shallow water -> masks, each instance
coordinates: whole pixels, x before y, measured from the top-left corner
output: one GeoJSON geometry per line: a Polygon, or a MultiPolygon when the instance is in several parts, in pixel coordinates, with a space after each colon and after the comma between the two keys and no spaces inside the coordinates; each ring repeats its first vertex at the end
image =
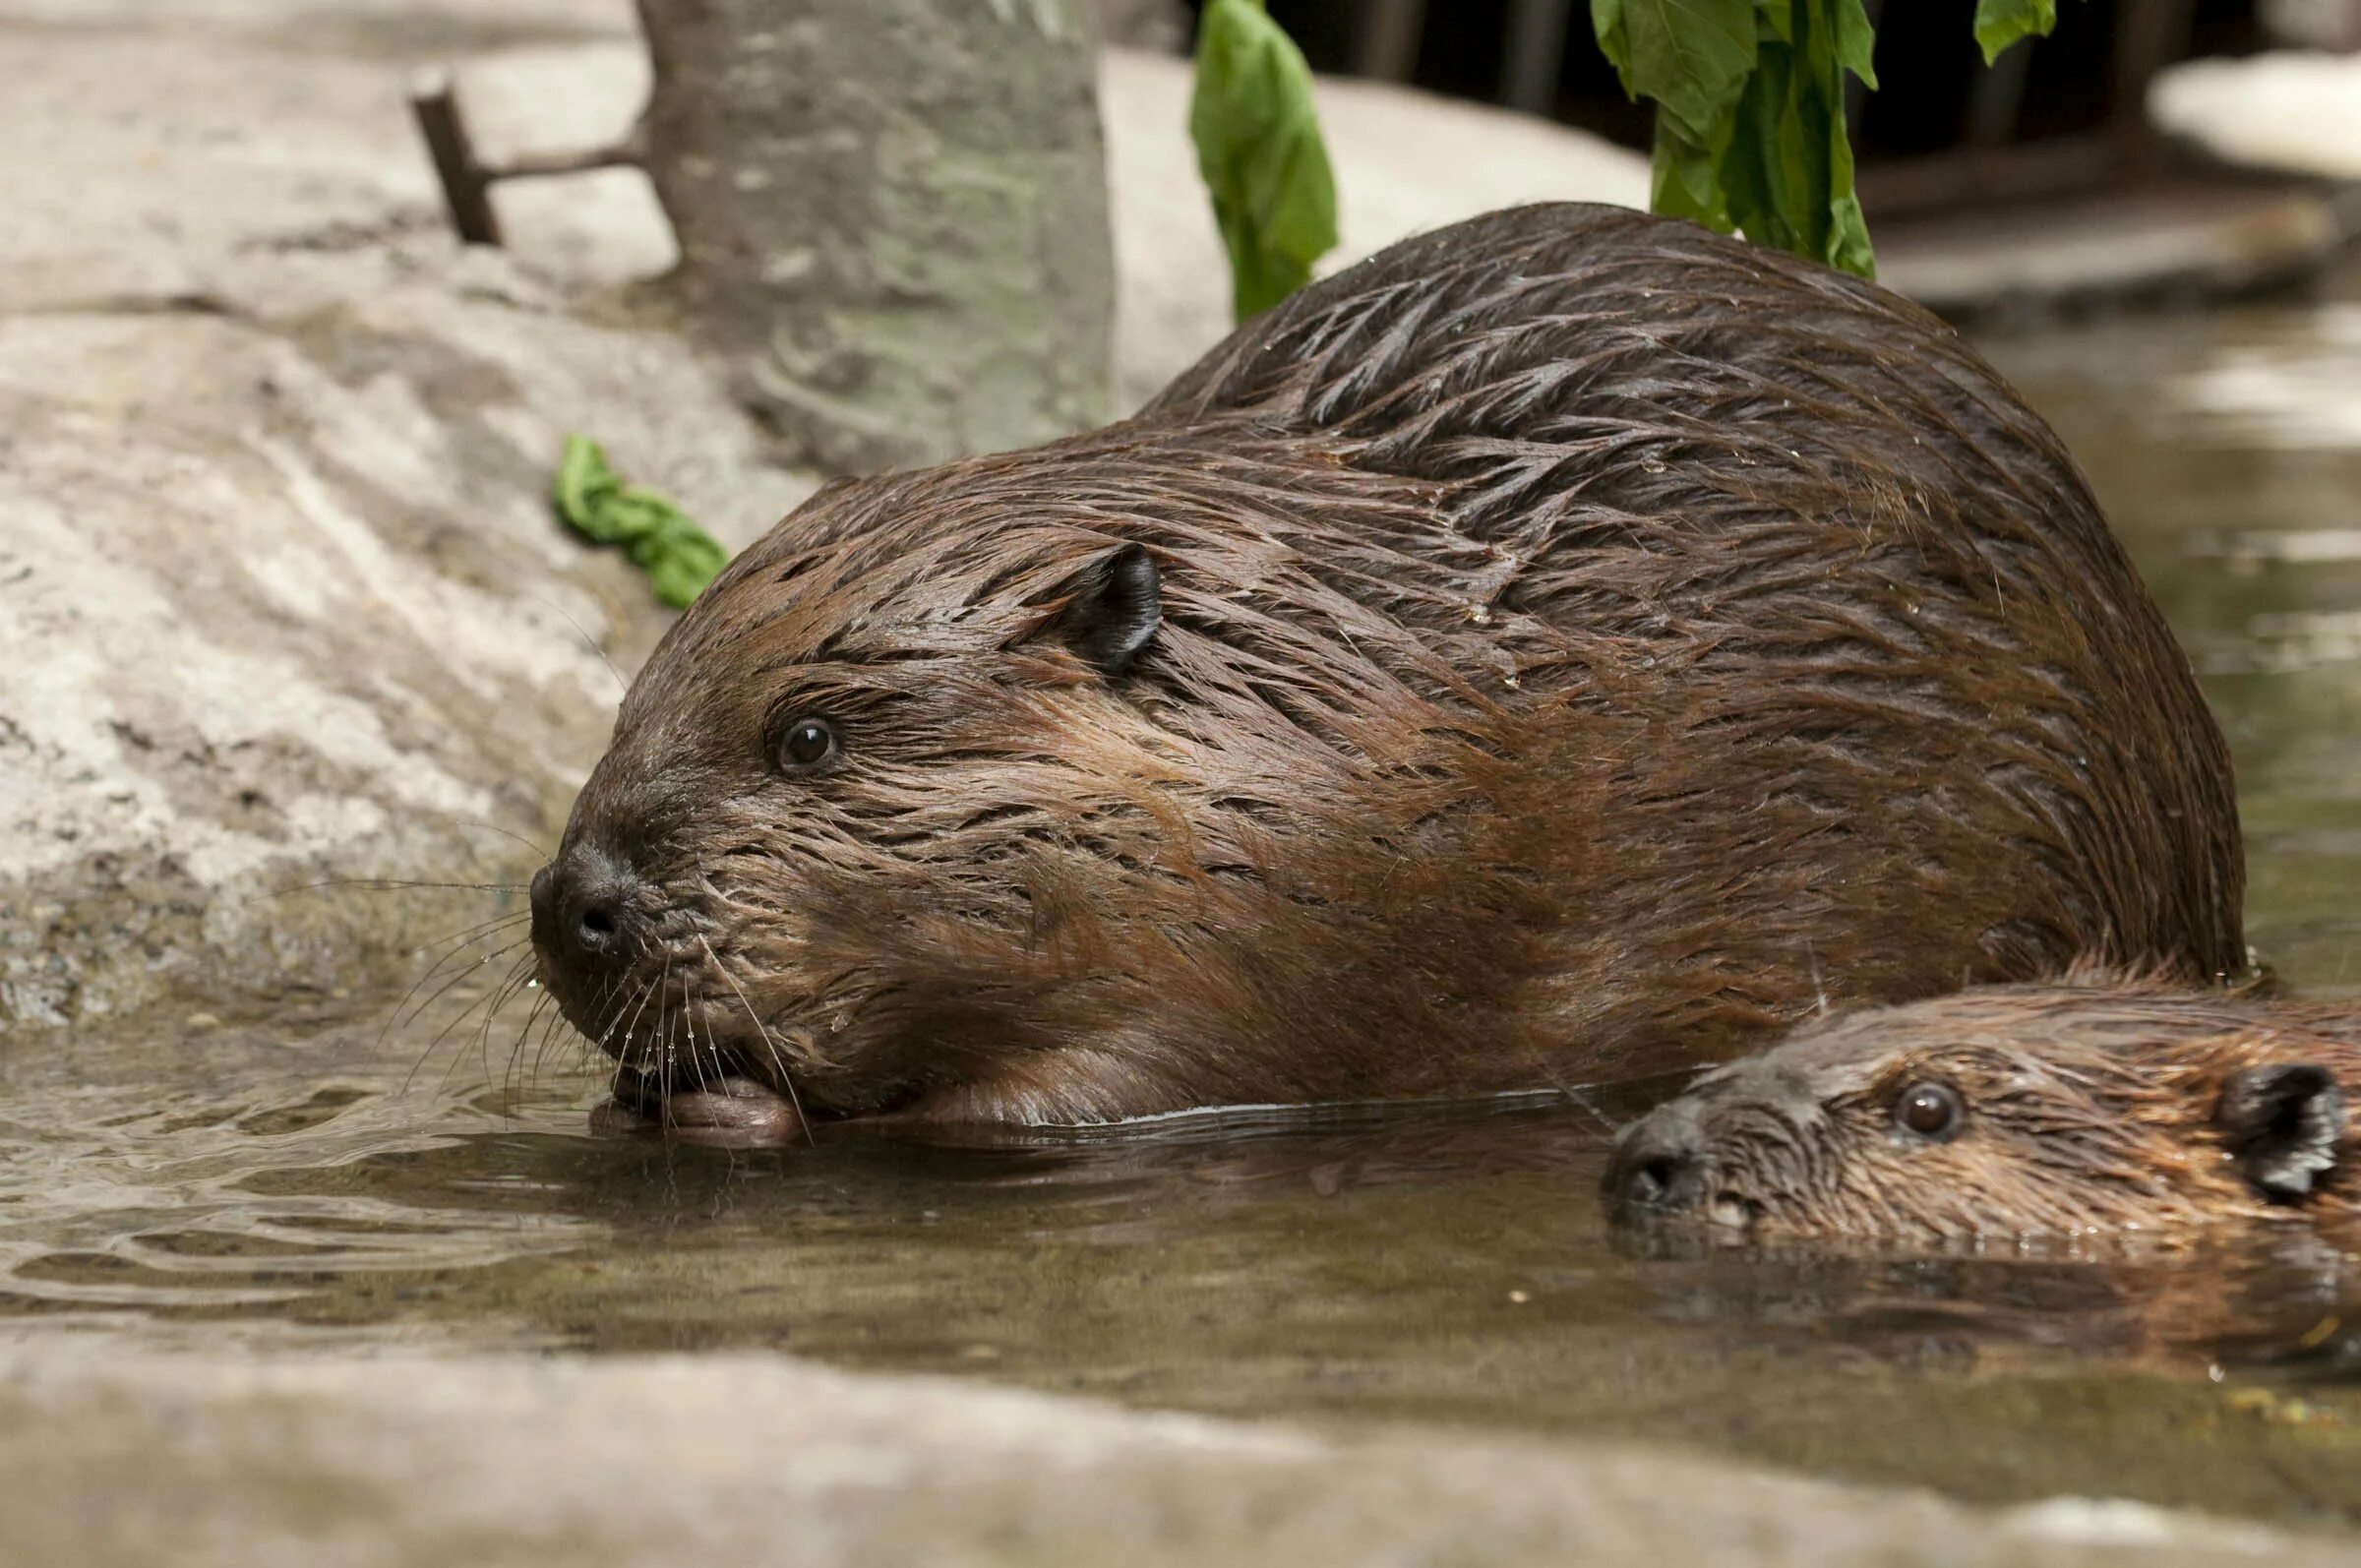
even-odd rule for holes
{"type": "MultiPolygon", "coordinates": [[[[521,1008],[480,1041],[464,1027],[428,1050],[464,994],[389,1030],[382,1015],[191,1027],[139,1041],[89,1036],[0,1059],[0,1334],[68,1330],[171,1346],[418,1344],[586,1353],[771,1347],[845,1364],[941,1371],[1205,1411],[1370,1415],[1670,1439],[1847,1477],[1927,1482],[1974,1498],[2108,1493],[2287,1518],[2361,1518],[2361,1238],[2292,1228],[2199,1257],[1996,1255],[1919,1262],[1646,1247],[1608,1235],[1594,1198],[1614,1100],[1202,1115],[1130,1129],[935,1148],[831,1128],[812,1148],[740,1155],[585,1135],[595,1085],[564,1046],[510,1055],[521,1008]]],[[[2201,319],[2089,328],[1994,345],[1994,354],[2074,444],[2205,677],[2238,753],[2253,863],[2250,935],[2299,990],[2361,993],[2361,306],[2261,306],[2201,319]]]]}

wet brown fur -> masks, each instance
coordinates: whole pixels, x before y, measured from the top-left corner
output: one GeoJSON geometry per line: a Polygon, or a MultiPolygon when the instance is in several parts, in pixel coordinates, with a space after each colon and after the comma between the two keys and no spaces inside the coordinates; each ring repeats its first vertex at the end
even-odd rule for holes
{"type": "Polygon", "coordinates": [[[2361,1010],[2188,988],[2087,968],[2056,984],[1985,988],[1903,1006],[1869,1009],[1804,1029],[1773,1051],[1709,1074],[1686,1095],[1625,1131],[1623,1152],[1655,1144],[1666,1126],[1685,1120],[1703,1130],[1705,1200],[1683,1218],[1755,1237],[1843,1237],[1928,1243],[2044,1241],[2095,1236],[2176,1242],[2224,1223],[2271,1223],[2361,1209],[2348,1133],[2318,1186],[2298,1201],[2270,1201],[2246,1179],[2217,1116],[2227,1083],[2244,1068],[2314,1065],[2331,1074],[2349,1104],[2361,1104],[2361,1010]],[[1932,1144],[1897,1129],[1894,1105],[1907,1090],[1929,1081],[1952,1087],[1967,1108],[1960,1133],[1932,1144]]]}
{"type": "Polygon", "coordinates": [[[1212,1102],[1408,1095],[1611,1077],[1728,1057],[1826,999],[1894,1000],[2048,972],[2089,953],[2203,977],[2239,966],[2241,866],[2227,756],[2183,659],[2055,437],[1946,326],[1876,287],[1670,221],[1559,205],[1505,211],[1393,248],[1247,325],[1131,420],[1047,447],[829,487],[740,557],[670,633],[636,683],[567,834],[625,852],[648,878],[657,947],[631,975],[596,986],[544,970],[572,1021],[628,1061],[730,1059],[830,1112],[1091,1120],[1212,1102]],[[1122,543],[1144,545],[1162,574],[1163,628],[1133,670],[1105,679],[1059,633],[1076,583],[1122,543]],[[778,777],[768,738],[782,717],[814,710],[842,726],[845,757],[824,777],[778,777]]]}

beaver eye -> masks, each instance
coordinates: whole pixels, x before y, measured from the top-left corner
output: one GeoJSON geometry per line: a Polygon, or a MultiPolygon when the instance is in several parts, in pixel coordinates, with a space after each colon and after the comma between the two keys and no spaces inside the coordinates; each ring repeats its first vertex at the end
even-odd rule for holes
{"type": "Polygon", "coordinates": [[[1956,1135],[1965,1117],[1965,1107],[1958,1093],[1947,1085],[1931,1081],[1912,1084],[1899,1096],[1894,1106],[1894,1117],[1900,1127],[1917,1137],[1931,1141],[1944,1141],[1956,1135]]]}
{"type": "Polygon", "coordinates": [[[789,773],[809,773],[833,759],[839,752],[839,740],[834,727],[824,719],[814,716],[803,716],[792,721],[781,733],[777,750],[780,768],[789,773]]]}

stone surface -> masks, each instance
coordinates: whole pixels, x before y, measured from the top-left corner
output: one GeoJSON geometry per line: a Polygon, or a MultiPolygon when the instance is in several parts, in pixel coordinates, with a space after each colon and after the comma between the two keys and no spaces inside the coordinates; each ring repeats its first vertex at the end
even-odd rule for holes
{"type": "Polygon", "coordinates": [[[2064,202],[1932,215],[1886,230],[1879,249],[1880,281],[1955,321],[2028,320],[2129,300],[2190,301],[2210,296],[2243,294],[2299,282],[2323,272],[2361,236],[2361,202],[2305,187],[2224,180],[2177,182],[2064,202]]]}
{"type": "Polygon", "coordinates": [[[514,882],[529,866],[603,739],[618,687],[588,636],[630,659],[661,624],[643,588],[618,560],[582,550],[549,518],[544,487],[566,430],[604,434],[629,471],[674,492],[729,539],[757,533],[807,488],[765,463],[761,437],[690,351],[663,333],[581,321],[552,289],[499,255],[461,253],[442,233],[393,63],[293,52],[291,41],[219,30],[144,32],[94,7],[72,26],[0,22],[0,179],[12,196],[0,225],[0,1025],[60,1023],[188,993],[215,998],[354,988],[416,968],[407,951],[483,902],[347,886],[282,890],[334,877],[514,882]]]}
{"type": "Polygon", "coordinates": [[[795,455],[837,473],[921,464],[965,452],[1026,447],[1101,423],[1108,415],[1114,279],[1090,30],[1068,0],[639,0],[657,72],[640,132],[648,170],[680,242],[681,264],[665,280],[683,307],[683,326],[732,368],[734,389],[795,455]]]}
{"type": "MultiPolygon", "coordinates": [[[[2149,111],[2158,128],[2232,165],[2348,181],[2361,180],[2361,55],[2282,51],[2236,59],[2219,58],[2191,61],[2163,73],[2149,89],[2149,111]]],[[[2361,30],[2361,8],[2350,9],[2351,25],[2361,30]]]]}
{"type": "Polygon", "coordinates": [[[1082,9],[1101,42],[1174,53],[1187,45],[1189,30],[1189,10],[1182,0],[1083,0],[1082,9]]]}
{"type": "Polygon", "coordinates": [[[16,1568],[101,1568],[167,1561],[195,1568],[310,1565],[750,1563],[987,1565],[1110,1562],[1141,1565],[1563,1565],[1608,1568],[1737,1562],[1816,1568],[2063,1568],[2108,1564],[2352,1564],[2361,1554],[2336,1542],[2125,1504],[2062,1499],[2003,1512],[1780,1477],[1664,1451],[1514,1441],[1385,1427],[1349,1434],[1135,1413],[953,1382],[840,1373],[756,1357],[577,1361],[477,1357],[222,1360],[109,1354],[52,1339],[0,1356],[0,1467],[18,1503],[0,1509],[0,1558],[16,1568]]]}

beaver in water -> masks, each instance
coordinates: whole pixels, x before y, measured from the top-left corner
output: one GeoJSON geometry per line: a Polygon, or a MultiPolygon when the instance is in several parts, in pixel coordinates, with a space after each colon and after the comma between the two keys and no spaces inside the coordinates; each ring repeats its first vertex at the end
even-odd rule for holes
{"type": "Polygon", "coordinates": [[[1892,1001],[2052,971],[2085,954],[2205,977],[2241,966],[2241,860],[2228,758],[2186,663],[2057,438],[1947,326],[1866,281],[1624,210],[1561,205],[1503,211],[1392,247],[1245,325],[1130,420],[1036,449],[830,485],[740,556],[670,632],[636,680],[531,903],[542,979],[573,1024],[618,1059],[620,1114],[785,1129],[784,1092],[814,1115],[1088,1121],[1216,1103],[1470,1092],[1636,1074],[1729,1057],[1827,998],[1892,1001]]]}
{"type": "Polygon", "coordinates": [[[1610,1210],[1620,1221],[1697,1224],[1731,1237],[1830,1237],[1945,1245],[2097,1236],[2175,1239],[2214,1224],[2361,1210],[2361,1179],[2344,1108],[2361,1090],[2361,1010],[2266,998],[2252,991],[2204,993],[2086,969],[2059,983],[1984,988],[1906,1005],[1868,1009],[1806,1029],[1764,1055],[1717,1070],[1623,1131],[1604,1183],[1610,1210]]]}

